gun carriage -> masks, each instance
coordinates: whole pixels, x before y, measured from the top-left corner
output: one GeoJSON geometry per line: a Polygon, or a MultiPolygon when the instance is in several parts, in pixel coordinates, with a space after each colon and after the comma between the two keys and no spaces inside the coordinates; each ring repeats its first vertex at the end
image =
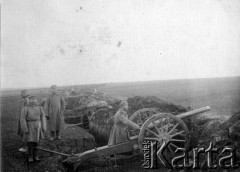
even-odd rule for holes
{"type": "MultiPolygon", "coordinates": [[[[159,148],[165,141],[165,143],[169,142],[167,149],[167,154],[169,155],[175,153],[176,148],[187,148],[189,145],[189,140],[190,138],[188,129],[186,125],[182,119],[186,118],[202,113],[209,111],[211,107],[207,106],[202,108],[176,115],[169,113],[163,113],[154,108],[147,108],[141,109],[135,112],[129,119],[134,122],[140,126],[140,130],[129,130],[129,140],[125,142],[119,144],[113,145],[106,145],[109,137],[110,132],[113,122],[111,118],[103,121],[99,121],[98,117],[104,119],[99,113],[103,113],[103,115],[108,116],[108,109],[102,109],[91,115],[88,122],[89,131],[96,138],[96,142],[100,145],[104,145],[91,150],[76,154],[72,155],[62,155],[68,157],[62,162],[66,165],[71,165],[75,169],[79,165],[87,160],[99,157],[99,155],[107,156],[125,153],[129,152],[138,151],[142,154],[143,146],[143,142],[147,140],[156,140],[159,148]],[[101,126],[105,121],[105,127],[101,126]]],[[[86,124],[81,123],[76,125],[80,126],[82,125],[86,126],[86,124]]]]}

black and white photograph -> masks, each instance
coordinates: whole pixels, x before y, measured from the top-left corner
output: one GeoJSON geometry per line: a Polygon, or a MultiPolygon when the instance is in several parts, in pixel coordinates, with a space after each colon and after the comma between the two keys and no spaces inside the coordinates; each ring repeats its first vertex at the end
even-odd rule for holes
{"type": "Polygon", "coordinates": [[[1,0],[1,34],[0,51],[1,77],[0,110],[1,119],[0,140],[0,168],[2,172],[135,172],[141,171],[145,172],[200,172],[205,171],[236,172],[240,171],[240,0],[234,0],[1,0]]]}

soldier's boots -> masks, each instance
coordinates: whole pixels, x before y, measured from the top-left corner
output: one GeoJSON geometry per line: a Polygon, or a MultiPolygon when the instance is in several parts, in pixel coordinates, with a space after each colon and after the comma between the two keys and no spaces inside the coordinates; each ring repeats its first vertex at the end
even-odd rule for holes
{"type": "Polygon", "coordinates": [[[53,141],[54,139],[54,137],[50,137],[50,139],[48,140],[53,141]]]}
{"type": "Polygon", "coordinates": [[[56,134],[56,138],[57,140],[61,140],[60,133],[57,129],[56,134]]]}
{"type": "Polygon", "coordinates": [[[62,138],[59,136],[56,137],[57,140],[61,140],[62,138]]]}
{"type": "Polygon", "coordinates": [[[41,161],[38,156],[37,153],[38,152],[36,148],[33,150],[33,157],[34,161],[38,162],[41,161]]]}
{"type": "Polygon", "coordinates": [[[51,131],[51,136],[49,140],[52,141],[56,138],[54,138],[55,136],[55,132],[53,131],[51,131]]]}
{"type": "Polygon", "coordinates": [[[29,157],[28,159],[28,163],[33,163],[34,162],[33,157],[29,157]]]}
{"type": "Polygon", "coordinates": [[[29,147],[28,150],[28,163],[33,163],[34,162],[33,155],[33,147],[29,147]]]}
{"type": "Polygon", "coordinates": [[[53,131],[51,131],[51,136],[49,140],[52,141],[55,139],[57,140],[61,140],[62,139],[60,135],[60,133],[57,129],[56,134],[56,138],[55,136],[55,132],[53,131]]]}
{"type": "Polygon", "coordinates": [[[37,143],[33,142],[29,142],[27,143],[28,147],[28,163],[39,162],[40,160],[38,156],[37,157],[37,152],[38,152],[36,148],[37,147],[37,143]]]}

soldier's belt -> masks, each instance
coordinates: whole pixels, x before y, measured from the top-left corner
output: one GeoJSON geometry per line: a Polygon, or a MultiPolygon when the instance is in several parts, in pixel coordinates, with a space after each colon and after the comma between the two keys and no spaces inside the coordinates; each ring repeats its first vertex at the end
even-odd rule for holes
{"type": "Polygon", "coordinates": [[[28,122],[33,122],[40,121],[40,119],[35,119],[37,120],[25,120],[28,122]]]}

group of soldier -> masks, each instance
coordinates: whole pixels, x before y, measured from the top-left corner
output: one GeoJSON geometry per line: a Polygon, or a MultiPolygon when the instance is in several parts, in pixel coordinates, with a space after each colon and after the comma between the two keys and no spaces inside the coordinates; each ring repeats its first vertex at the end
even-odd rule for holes
{"type": "MultiPolygon", "coordinates": [[[[60,131],[64,128],[64,118],[63,113],[65,109],[65,101],[63,97],[58,93],[56,85],[52,85],[50,90],[50,94],[44,102],[39,104],[36,96],[32,96],[28,95],[27,91],[23,90],[21,94],[21,113],[19,119],[18,135],[22,136],[24,141],[27,143],[28,161],[30,163],[40,161],[37,155],[37,150],[36,148],[40,140],[43,139],[46,134],[43,133],[48,130],[51,134],[49,140],[52,141],[61,139],[60,131]]],[[[127,115],[128,105],[127,101],[122,101],[119,106],[119,109],[113,117],[114,124],[110,133],[108,144],[109,146],[125,142],[129,140],[128,127],[136,129],[141,129],[138,125],[129,120],[127,115]]]]}
{"type": "Polygon", "coordinates": [[[32,95],[28,95],[27,89],[21,92],[21,113],[19,117],[18,128],[18,135],[20,135],[27,144],[28,160],[29,163],[40,161],[37,155],[37,151],[36,147],[41,139],[44,139],[45,133],[47,130],[51,132],[51,136],[50,136],[49,140],[52,141],[56,139],[61,139],[60,132],[64,125],[64,120],[63,113],[65,109],[65,102],[63,97],[58,93],[56,85],[52,85],[50,90],[50,94],[44,102],[45,103],[38,104],[37,97],[32,95]]]}

